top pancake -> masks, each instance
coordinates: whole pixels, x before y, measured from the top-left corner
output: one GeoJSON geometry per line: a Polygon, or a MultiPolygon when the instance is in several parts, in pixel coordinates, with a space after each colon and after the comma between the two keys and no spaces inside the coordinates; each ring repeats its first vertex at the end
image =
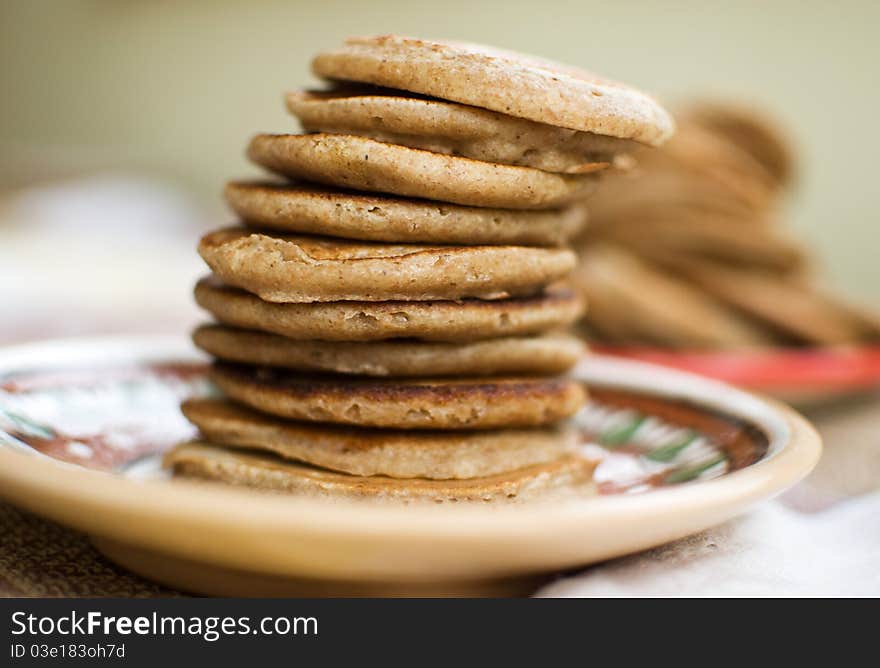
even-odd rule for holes
{"type": "Polygon", "coordinates": [[[673,133],[674,124],[669,114],[650,97],[625,85],[607,80],[580,69],[546,60],[480,45],[423,40],[392,35],[348,38],[341,48],[320,54],[313,60],[312,69],[316,75],[330,79],[360,82],[405,90],[495,111],[509,115],[555,126],[658,145],[673,133]]]}
{"type": "Polygon", "coordinates": [[[344,188],[428,199],[464,205],[518,209],[543,209],[556,208],[587,196],[596,188],[596,176],[588,174],[558,174],[532,168],[491,163],[401,146],[352,135],[318,133],[309,135],[256,135],[249,144],[247,154],[252,161],[280,175],[344,188]]]}
{"type": "Polygon", "coordinates": [[[509,116],[488,110],[446,101],[405,96],[399,92],[367,87],[347,87],[319,92],[298,91],[287,95],[287,106],[307,131],[356,135],[448,155],[458,155],[482,161],[538,168],[547,171],[574,174],[597,171],[610,165],[615,158],[638,149],[639,145],[632,141],[561,128],[509,116]]]}

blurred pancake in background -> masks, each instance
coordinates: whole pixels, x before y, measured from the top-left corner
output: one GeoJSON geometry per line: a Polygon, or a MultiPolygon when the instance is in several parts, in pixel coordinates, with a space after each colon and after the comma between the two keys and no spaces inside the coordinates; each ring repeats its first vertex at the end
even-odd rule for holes
{"type": "Polygon", "coordinates": [[[782,186],[788,186],[793,179],[795,168],[795,159],[789,142],[782,130],[774,121],[754,109],[726,104],[701,103],[686,110],[687,119],[717,134],[725,137],[732,143],[745,150],[763,165],[773,178],[782,186]]]}
{"type": "Polygon", "coordinates": [[[623,345],[684,346],[690,348],[726,348],[763,345],[772,340],[764,327],[747,319],[687,281],[665,272],[634,254],[614,245],[594,243],[583,253],[582,262],[576,271],[575,278],[579,282],[590,305],[589,326],[602,340],[610,340],[623,345]]]}
{"type": "Polygon", "coordinates": [[[574,280],[590,304],[583,324],[590,338],[608,347],[653,348],[688,351],[749,350],[787,346],[821,346],[874,343],[880,341],[877,316],[819,287],[813,254],[782,222],[782,200],[792,184],[795,167],[792,149],[776,126],[756,112],[714,103],[691,105],[678,110],[678,133],[660,149],[636,155],[637,166],[628,171],[609,171],[590,203],[590,226],[581,234],[578,245],[582,262],[574,280]]]}

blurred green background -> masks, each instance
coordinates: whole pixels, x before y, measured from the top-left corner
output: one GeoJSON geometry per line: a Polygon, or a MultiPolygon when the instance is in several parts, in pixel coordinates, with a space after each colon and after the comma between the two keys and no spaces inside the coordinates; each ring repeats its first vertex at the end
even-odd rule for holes
{"type": "Polygon", "coordinates": [[[793,227],[819,253],[831,285],[865,301],[878,303],[880,279],[876,212],[878,139],[876,125],[880,103],[876,69],[880,54],[876,32],[880,22],[880,2],[641,2],[458,0],[431,3],[391,0],[364,2],[269,0],[248,2],[202,1],[69,0],[56,2],[4,0],[0,6],[0,191],[71,175],[118,169],[151,175],[179,185],[218,216],[223,216],[218,194],[225,178],[256,173],[243,159],[243,146],[254,131],[291,131],[296,125],[282,107],[282,92],[312,82],[307,66],[313,53],[350,35],[388,32],[479,41],[553,57],[637,85],[669,101],[693,97],[730,99],[766,110],[784,123],[800,155],[799,186],[789,209],[793,227]]]}

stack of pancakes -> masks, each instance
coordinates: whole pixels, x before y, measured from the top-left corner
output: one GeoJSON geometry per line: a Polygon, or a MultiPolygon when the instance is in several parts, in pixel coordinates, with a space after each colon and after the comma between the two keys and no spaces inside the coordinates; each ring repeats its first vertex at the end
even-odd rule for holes
{"type": "Polygon", "coordinates": [[[586,321],[592,339],[617,345],[709,349],[731,349],[786,345],[832,345],[880,340],[880,319],[820,290],[812,276],[810,252],[788,232],[779,219],[782,199],[791,185],[794,168],[791,149],[775,126],[753,111],[717,104],[696,104],[679,111],[677,135],[661,149],[640,155],[636,169],[611,174],[591,202],[591,224],[578,241],[582,259],[575,279],[591,305],[586,321]]]}
{"type": "Polygon", "coordinates": [[[217,358],[210,376],[226,398],[189,400],[182,410],[201,432],[201,440],[174,449],[165,460],[176,474],[308,495],[454,501],[523,498],[589,482],[593,465],[574,452],[575,438],[565,421],[585,403],[585,388],[563,375],[583,354],[580,341],[564,331],[582,314],[582,300],[562,282],[576,266],[576,253],[564,246],[585,222],[584,197],[594,189],[597,174],[641,144],[658,144],[672,131],[669,116],[652,100],[637,91],[564,66],[477,46],[393,37],[350,39],[341,49],[317,56],[312,69],[330,83],[325,91],[290,93],[286,103],[306,131],[297,135],[257,135],[247,150],[252,161],[289,180],[283,183],[230,183],[225,196],[245,226],[214,231],[203,238],[198,250],[214,274],[196,285],[196,300],[218,320],[195,331],[195,344],[217,358]]]}

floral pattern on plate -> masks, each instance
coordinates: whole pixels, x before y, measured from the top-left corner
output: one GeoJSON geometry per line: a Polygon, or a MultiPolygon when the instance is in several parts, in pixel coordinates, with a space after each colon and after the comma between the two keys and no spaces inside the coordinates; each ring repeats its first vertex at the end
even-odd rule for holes
{"type": "MultiPolygon", "coordinates": [[[[92,469],[150,475],[156,471],[158,456],[166,449],[195,435],[195,431],[179,411],[180,401],[188,396],[212,394],[203,363],[169,363],[160,364],[98,367],[90,369],[6,373],[0,380],[0,443],[92,469]]],[[[767,439],[760,431],[741,421],[683,402],[629,392],[591,387],[591,402],[574,418],[582,436],[580,448],[585,456],[599,460],[595,476],[599,492],[606,494],[642,492],[653,488],[715,478],[759,460],[767,452],[767,439]]]]}

